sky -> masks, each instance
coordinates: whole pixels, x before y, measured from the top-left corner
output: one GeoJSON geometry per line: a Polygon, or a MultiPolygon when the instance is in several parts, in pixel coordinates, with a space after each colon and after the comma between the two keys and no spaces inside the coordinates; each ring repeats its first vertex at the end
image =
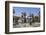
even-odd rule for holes
{"type": "Polygon", "coordinates": [[[22,11],[23,12],[26,12],[27,15],[32,14],[36,15],[34,16],[38,15],[38,14],[40,10],[40,8],[28,7],[13,7],[13,9],[14,13],[15,11],[14,16],[21,16],[22,11]]]}

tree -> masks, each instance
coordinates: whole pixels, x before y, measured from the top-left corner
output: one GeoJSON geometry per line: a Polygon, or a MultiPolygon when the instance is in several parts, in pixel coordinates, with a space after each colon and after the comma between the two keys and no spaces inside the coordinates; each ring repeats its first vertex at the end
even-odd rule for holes
{"type": "Polygon", "coordinates": [[[13,7],[13,22],[15,25],[15,18],[14,13],[15,15],[15,9],[13,7]]]}
{"type": "Polygon", "coordinates": [[[38,14],[39,16],[40,18],[40,10],[38,14]]]}
{"type": "Polygon", "coordinates": [[[26,12],[23,13],[22,11],[22,18],[24,19],[24,23],[26,23],[26,12]]]}
{"type": "Polygon", "coordinates": [[[34,14],[32,14],[32,21],[34,24],[34,14]]]}
{"type": "Polygon", "coordinates": [[[29,14],[30,20],[29,19],[30,23],[31,26],[32,22],[31,24],[32,20],[31,22],[32,17],[31,19],[31,14],[29,14]]]}
{"type": "Polygon", "coordinates": [[[38,22],[38,16],[35,16],[35,22],[38,22]]]}
{"type": "Polygon", "coordinates": [[[38,19],[39,17],[38,22],[40,22],[40,10],[38,14],[39,15],[38,19]]]}
{"type": "Polygon", "coordinates": [[[13,9],[13,14],[15,14],[15,9],[13,9]]]}

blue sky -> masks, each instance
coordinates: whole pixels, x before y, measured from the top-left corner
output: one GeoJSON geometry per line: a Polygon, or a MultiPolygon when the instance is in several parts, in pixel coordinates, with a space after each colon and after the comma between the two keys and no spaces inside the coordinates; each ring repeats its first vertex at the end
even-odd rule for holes
{"type": "Polygon", "coordinates": [[[36,8],[30,7],[13,7],[14,11],[15,11],[14,16],[21,16],[22,11],[23,12],[26,12],[28,14],[26,15],[32,14],[36,15],[34,16],[38,15],[38,14],[40,10],[40,8],[36,8]]]}

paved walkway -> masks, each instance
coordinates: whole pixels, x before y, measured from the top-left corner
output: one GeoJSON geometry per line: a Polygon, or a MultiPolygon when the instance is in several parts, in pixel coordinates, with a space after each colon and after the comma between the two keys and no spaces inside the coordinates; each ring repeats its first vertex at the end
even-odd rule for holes
{"type": "Polygon", "coordinates": [[[27,27],[39,27],[40,25],[40,23],[32,23],[32,25],[31,25],[28,23],[20,23],[17,25],[12,26],[15,28],[27,27]]]}

